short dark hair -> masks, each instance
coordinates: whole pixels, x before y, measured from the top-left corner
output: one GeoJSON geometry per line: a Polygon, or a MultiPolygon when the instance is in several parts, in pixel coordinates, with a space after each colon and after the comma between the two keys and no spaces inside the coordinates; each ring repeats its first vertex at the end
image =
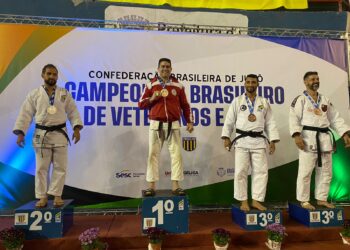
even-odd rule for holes
{"type": "Polygon", "coordinates": [[[48,64],[44,66],[42,70],[42,74],[43,74],[47,71],[45,70],[49,68],[54,68],[58,73],[57,67],[55,65],[51,64],[48,64]]]}
{"type": "Polygon", "coordinates": [[[311,75],[318,75],[318,72],[314,71],[309,71],[305,73],[303,79],[304,80],[310,76],[311,75]]]}
{"type": "Polygon", "coordinates": [[[251,77],[249,78],[254,78],[258,81],[256,82],[259,82],[258,77],[256,74],[248,74],[246,77],[246,78],[251,77]]]}
{"type": "Polygon", "coordinates": [[[160,66],[161,62],[165,61],[166,62],[170,63],[171,66],[171,60],[168,58],[160,58],[158,64],[158,68],[160,66]]]}

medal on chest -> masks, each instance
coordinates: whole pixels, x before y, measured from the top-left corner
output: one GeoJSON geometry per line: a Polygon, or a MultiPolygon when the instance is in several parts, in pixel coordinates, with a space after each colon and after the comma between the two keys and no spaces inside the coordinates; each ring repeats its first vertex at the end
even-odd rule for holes
{"type": "Polygon", "coordinates": [[[253,114],[249,114],[248,117],[248,121],[253,122],[257,121],[256,120],[256,116],[253,114]]]}
{"type": "Polygon", "coordinates": [[[313,111],[314,114],[318,116],[322,116],[322,110],[319,108],[321,100],[320,94],[318,94],[318,95],[316,103],[311,96],[306,92],[308,91],[304,91],[304,94],[308,99],[314,108],[313,111]]]}
{"type": "Polygon", "coordinates": [[[314,114],[320,116],[322,115],[322,111],[318,108],[315,108],[314,110],[314,114]]]}
{"type": "Polygon", "coordinates": [[[168,90],[165,88],[160,91],[162,92],[160,92],[162,97],[167,97],[169,94],[168,90]]]}
{"type": "Polygon", "coordinates": [[[53,105],[50,105],[47,109],[47,113],[52,115],[56,113],[57,112],[57,108],[53,105]]]}
{"type": "Polygon", "coordinates": [[[254,113],[254,106],[256,98],[256,96],[252,102],[251,103],[247,95],[245,95],[246,100],[247,104],[247,105],[249,109],[250,114],[248,116],[248,121],[250,122],[254,122],[256,121],[256,117],[254,113]]]}

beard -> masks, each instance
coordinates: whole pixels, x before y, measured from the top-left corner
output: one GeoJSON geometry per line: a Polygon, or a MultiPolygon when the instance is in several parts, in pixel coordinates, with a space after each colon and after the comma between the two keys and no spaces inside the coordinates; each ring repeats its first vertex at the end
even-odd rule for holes
{"type": "Polygon", "coordinates": [[[310,87],[313,91],[315,91],[319,89],[319,82],[315,82],[317,83],[313,83],[310,87]]]}
{"type": "Polygon", "coordinates": [[[50,86],[54,86],[56,84],[56,80],[52,79],[48,79],[44,81],[46,82],[45,83],[49,85],[50,86]]]}
{"type": "Polygon", "coordinates": [[[246,91],[251,94],[255,92],[256,90],[256,88],[254,87],[248,87],[247,86],[246,91]]]}

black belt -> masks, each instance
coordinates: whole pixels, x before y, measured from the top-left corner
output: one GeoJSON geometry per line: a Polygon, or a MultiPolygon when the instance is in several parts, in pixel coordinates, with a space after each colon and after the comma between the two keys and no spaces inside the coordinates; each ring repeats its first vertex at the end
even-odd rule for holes
{"type": "Polygon", "coordinates": [[[265,139],[270,143],[268,139],[263,135],[263,131],[258,132],[254,131],[245,131],[238,129],[236,129],[236,133],[237,133],[241,134],[234,138],[235,139],[231,142],[230,149],[234,143],[239,139],[243,138],[244,137],[254,137],[252,138],[260,137],[265,139]]]}
{"type": "MultiPolygon", "coordinates": [[[[168,127],[166,139],[168,139],[170,135],[172,127],[172,122],[168,122],[168,127]]],[[[158,131],[159,133],[159,137],[160,135],[160,134],[163,128],[163,122],[161,121],[159,121],[158,131]]]]}
{"type": "Polygon", "coordinates": [[[309,126],[303,126],[303,130],[315,131],[316,133],[316,139],[317,151],[317,155],[318,167],[322,167],[321,149],[320,144],[319,134],[322,133],[330,133],[332,136],[332,141],[333,150],[336,151],[336,145],[335,138],[333,134],[329,128],[328,127],[324,128],[315,127],[309,126]]]}
{"type": "MultiPolygon", "coordinates": [[[[70,145],[71,145],[69,137],[65,130],[63,128],[67,127],[66,126],[66,123],[61,124],[52,126],[46,126],[38,124],[37,124],[34,126],[38,129],[44,130],[46,131],[42,139],[41,147],[44,143],[44,139],[49,131],[50,132],[56,131],[62,133],[66,138],[69,144],[70,145]]],[[[43,156],[42,152],[41,150],[42,158],[43,156]]]]}

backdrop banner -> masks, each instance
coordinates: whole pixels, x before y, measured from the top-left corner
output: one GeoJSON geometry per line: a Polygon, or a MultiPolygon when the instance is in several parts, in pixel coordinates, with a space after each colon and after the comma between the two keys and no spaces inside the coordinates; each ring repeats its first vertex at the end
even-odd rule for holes
{"type": "MultiPolygon", "coordinates": [[[[320,92],[328,96],[344,118],[350,123],[349,100],[347,85],[347,72],[338,66],[340,60],[345,60],[343,55],[334,54],[329,61],[297,49],[274,42],[272,38],[268,40],[246,36],[205,35],[200,34],[57,27],[50,27],[27,25],[1,24],[0,29],[1,38],[0,56],[0,121],[2,128],[0,135],[0,190],[1,194],[0,207],[14,206],[33,197],[35,165],[34,153],[31,142],[34,126],[27,132],[25,149],[16,146],[16,136],[11,133],[21,105],[29,91],[43,84],[41,69],[47,62],[56,65],[59,71],[58,85],[67,88],[75,99],[85,126],[81,133],[81,142],[69,147],[69,161],[66,188],[74,193],[76,201],[81,196],[81,204],[96,204],[114,200],[140,198],[142,189],[146,187],[145,175],[148,150],[148,124],[147,111],[138,109],[137,103],[145,85],[155,74],[159,57],[171,57],[174,76],[183,84],[194,115],[196,129],[190,135],[183,126],[181,130],[183,143],[184,179],[182,186],[188,190],[191,204],[230,204],[232,200],[232,182],[235,169],[233,152],[226,151],[220,138],[225,115],[231,102],[238,96],[244,93],[244,77],[250,73],[258,74],[260,83],[258,93],[270,101],[281,137],[276,152],[269,159],[270,173],[267,200],[294,198],[297,166],[297,149],[289,135],[288,126],[288,114],[291,101],[304,90],[303,76],[306,71],[318,71],[320,78],[320,92]],[[97,195],[98,199],[89,200],[87,194],[97,195]]],[[[338,200],[349,199],[350,188],[349,173],[349,152],[342,149],[342,144],[334,159],[334,179],[331,191],[331,197],[338,200]]],[[[170,159],[166,145],[161,153],[159,190],[171,188],[170,175],[170,159]]],[[[320,38],[320,49],[330,51],[325,44],[332,46],[332,39],[324,44],[320,38]]],[[[345,49],[345,42],[334,41],[339,50],[331,50],[337,52],[345,49]]],[[[312,47],[318,46],[313,38],[312,47]]]]}

